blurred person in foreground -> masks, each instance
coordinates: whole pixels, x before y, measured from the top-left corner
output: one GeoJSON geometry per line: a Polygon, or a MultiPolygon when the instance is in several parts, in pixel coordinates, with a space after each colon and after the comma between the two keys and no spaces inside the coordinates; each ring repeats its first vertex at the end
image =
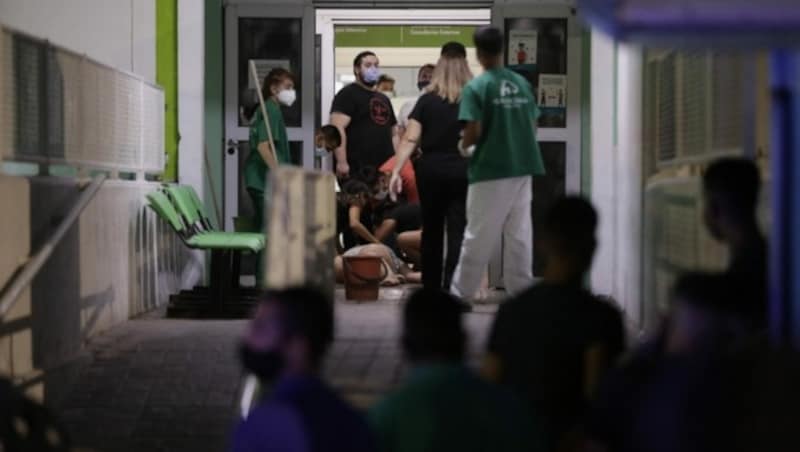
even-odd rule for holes
{"type": "Polygon", "coordinates": [[[767,243],[759,228],[756,214],[761,184],[758,167],[751,160],[740,158],[725,158],[716,161],[710,165],[703,177],[704,209],[704,218],[706,225],[712,236],[729,247],[729,263],[725,272],[731,283],[739,286],[740,293],[728,301],[728,308],[738,313],[755,330],[762,330],[766,329],[767,293],[767,243]]]}
{"type": "Polygon", "coordinates": [[[332,302],[316,290],[304,288],[268,292],[259,304],[254,317],[240,346],[240,358],[245,369],[258,377],[260,381],[272,384],[271,390],[239,424],[234,434],[232,451],[237,452],[255,451],[296,452],[370,452],[375,450],[372,435],[364,418],[337,395],[319,376],[321,364],[334,336],[334,318],[332,302]]]}
{"type": "Polygon", "coordinates": [[[462,323],[461,305],[454,297],[440,290],[425,288],[412,293],[404,308],[402,344],[405,355],[412,368],[409,380],[396,391],[377,404],[370,412],[370,420],[377,434],[380,450],[387,452],[448,451],[468,452],[477,451],[507,452],[514,451],[545,451],[534,420],[527,411],[524,403],[519,401],[508,391],[485,382],[464,365],[468,339],[462,323]]]}
{"type": "Polygon", "coordinates": [[[742,320],[728,309],[731,298],[738,296],[736,287],[731,286],[724,275],[695,273],[679,277],[672,291],[671,310],[659,337],[641,346],[618,368],[613,370],[599,389],[595,402],[587,418],[587,450],[594,451],[636,452],[733,450],[737,433],[734,427],[746,414],[745,393],[750,392],[752,375],[750,370],[738,363],[736,343],[747,332],[742,320]]]}
{"type": "Polygon", "coordinates": [[[546,264],[542,282],[506,302],[499,310],[490,333],[485,371],[488,377],[517,391],[543,419],[549,450],[572,450],[580,439],[580,421],[601,377],[617,360],[624,348],[625,340],[621,313],[617,308],[595,296],[582,286],[591,266],[596,246],[595,232],[598,220],[596,212],[589,202],[580,197],[567,197],[556,202],[547,213],[544,225],[542,245],[546,264]]]}

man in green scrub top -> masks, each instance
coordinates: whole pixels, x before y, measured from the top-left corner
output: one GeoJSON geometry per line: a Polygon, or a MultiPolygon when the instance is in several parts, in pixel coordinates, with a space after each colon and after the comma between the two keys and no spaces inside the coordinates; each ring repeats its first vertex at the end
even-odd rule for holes
{"type": "Polygon", "coordinates": [[[455,271],[450,289],[453,294],[468,301],[476,294],[492,253],[503,240],[503,277],[506,291],[513,296],[533,285],[533,237],[531,211],[532,193],[532,176],[544,174],[544,167],[536,137],[535,123],[540,114],[527,79],[502,66],[504,38],[498,28],[486,27],[477,30],[474,37],[478,58],[485,72],[465,86],[460,104],[459,119],[465,123],[462,141],[459,146],[462,154],[471,156],[468,171],[467,223],[459,263],[455,271]]]}

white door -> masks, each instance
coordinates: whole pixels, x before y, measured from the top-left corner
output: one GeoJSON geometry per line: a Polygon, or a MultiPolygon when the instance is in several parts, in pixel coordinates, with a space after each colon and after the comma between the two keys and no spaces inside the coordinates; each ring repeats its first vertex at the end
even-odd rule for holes
{"type": "Polygon", "coordinates": [[[283,108],[284,117],[287,127],[293,164],[306,167],[313,167],[313,137],[315,121],[315,104],[314,11],[311,5],[286,6],[227,3],[225,10],[225,170],[225,230],[233,230],[234,218],[238,216],[252,216],[253,208],[246,192],[241,175],[244,162],[249,152],[249,116],[257,106],[253,81],[250,76],[249,61],[256,60],[260,78],[272,67],[284,67],[296,75],[297,102],[290,108],[283,108]]]}

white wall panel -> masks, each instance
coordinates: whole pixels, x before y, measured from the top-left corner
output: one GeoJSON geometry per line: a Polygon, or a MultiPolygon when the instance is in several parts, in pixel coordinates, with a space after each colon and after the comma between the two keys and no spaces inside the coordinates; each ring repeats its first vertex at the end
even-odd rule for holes
{"type": "Polygon", "coordinates": [[[56,44],[78,52],[116,68],[136,73],[151,81],[155,80],[155,1],[130,0],[0,0],[0,23],[20,31],[49,40],[56,44]]]}

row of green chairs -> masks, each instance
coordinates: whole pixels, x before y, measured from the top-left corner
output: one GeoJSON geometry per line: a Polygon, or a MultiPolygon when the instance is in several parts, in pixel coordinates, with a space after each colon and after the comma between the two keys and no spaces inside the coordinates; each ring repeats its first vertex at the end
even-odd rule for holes
{"type": "Polygon", "coordinates": [[[188,248],[211,252],[210,287],[199,286],[190,291],[183,291],[170,297],[167,313],[169,317],[216,318],[237,318],[247,316],[258,293],[257,288],[242,288],[239,283],[242,253],[258,253],[265,248],[265,238],[263,234],[219,231],[214,228],[199,197],[190,185],[165,184],[161,188],[146,195],[149,207],[153,209],[160,218],[167,222],[188,248]]]}

